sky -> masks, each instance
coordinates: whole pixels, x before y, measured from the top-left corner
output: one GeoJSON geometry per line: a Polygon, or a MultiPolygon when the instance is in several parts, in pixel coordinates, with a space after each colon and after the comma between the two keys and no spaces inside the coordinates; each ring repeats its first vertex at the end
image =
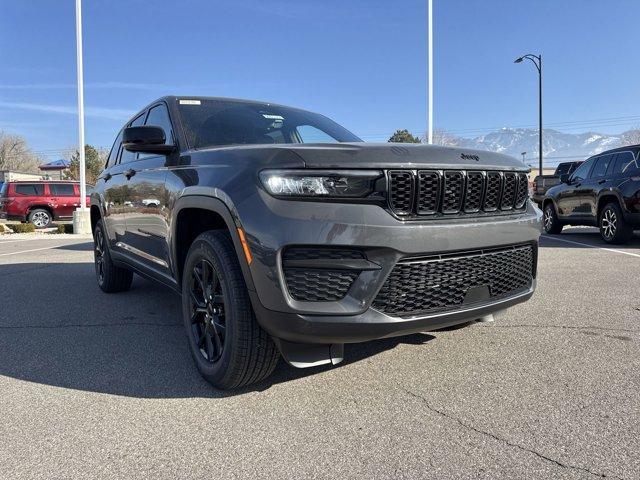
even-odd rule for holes
{"type": "MultiPolygon", "coordinates": [[[[367,141],[384,141],[397,129],[406,128],[421,137],[427,129],[427,0],[83,0],[86,143],[108,148],[128,116],[164,94],[225,96],[275,102],[324,113],[367,141]]],[[[640,124],[640,64],[637,60],[640,0],[434,0],[434,127],[470,138],[500,127],[537,126],[537,74],[532,63],[513,64],[515,58],[526,53],[543,54],[545,126],[568,132],[618,133],[640,124]]],[[[0,0],[0,130],[25,136],[35,151],[51,161],[78,142],[74,0],[0,0]]]]}

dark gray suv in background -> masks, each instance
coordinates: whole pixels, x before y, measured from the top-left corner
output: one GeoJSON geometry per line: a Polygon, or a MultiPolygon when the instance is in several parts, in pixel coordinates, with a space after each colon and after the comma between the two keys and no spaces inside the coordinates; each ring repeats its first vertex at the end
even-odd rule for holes
{"type": "Polygon", "coordinates": [[[193,358],[201,374],[218,388],[233,388],[260,380],[271,374],[280,355],[297,368],[342,361],[344,344],[423,331],[485,318],[531,297],[535,287],[540,214],[528,200],[527,169],[516,159],[495,153],[409,144],[368,144],[324,116],[279,105],[221,98],[165,97],[144,108],[120,131],[90,201],[98,284],[106,293],[128,290],[135,272],[165,284],[181,294],[183,320],[193,358]]]}

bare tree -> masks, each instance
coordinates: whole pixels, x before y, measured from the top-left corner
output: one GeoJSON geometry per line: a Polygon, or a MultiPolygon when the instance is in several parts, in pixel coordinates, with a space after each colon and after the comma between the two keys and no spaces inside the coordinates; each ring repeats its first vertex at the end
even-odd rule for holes
{"type": "Polygon", "coordinates": [[[39,165],[42,163],[40,158],[33,153],[23,136],[15,135],[11,135],[4,132],[0,131],[0,170],[11,170],[29,173],[39,173],[39,165]]]}
{"type": "Polygon", "coordinates": [[[635,145],[640,144],[640,127],[636,127],[623,133],[621,137],[621,146],[631,145],[635,145]]]}
{"type": "MultiPolygon", "coordinates": [[[[435,129],[433,132],[433,144],[442,146],[453,147],[460,146],[461,142],[460,138],[441,129],[435,129]]],[[[425,133],[424,140],[426,144],[427,141],[427,137],[425,133]]]]}

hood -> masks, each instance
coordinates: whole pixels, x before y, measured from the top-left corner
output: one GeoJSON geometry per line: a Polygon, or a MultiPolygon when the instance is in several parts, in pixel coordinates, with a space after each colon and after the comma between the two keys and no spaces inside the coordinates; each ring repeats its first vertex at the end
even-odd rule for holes
{"type": "Polygon", "coordinates": [[[374,168],[387,169],[392,168],[415,169],[428,168],[445,169],[449,168],[513,170],[530,171],[529,167],[513,157],[493,152],[469,149],[416,144],[372,143],[340,143],[336,144],[285,144],[269,146],[268,148],[289,150],[299,156],[307,168],[374,168]]]}

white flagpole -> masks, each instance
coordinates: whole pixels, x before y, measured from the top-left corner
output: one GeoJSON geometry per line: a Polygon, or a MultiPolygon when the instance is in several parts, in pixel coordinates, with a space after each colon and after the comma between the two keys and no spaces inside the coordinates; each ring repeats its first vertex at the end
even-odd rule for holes
{"type": "Polygon", "coordinates": [[[432,0],[428,0],[428,143],[433,145],[433,13],[432,0]]]}
{"type": "Polygon", "coordinates": [[[80,206],[81,210],[86,210],[86,184],[85,161],[85,156],[84,117],[83,75],[82,29],[81,0],[76,0],[76,32],[77,54],[77,78],[78,100],[78,117],[79,139],[79,151],[80,195],[80,206]]]}

